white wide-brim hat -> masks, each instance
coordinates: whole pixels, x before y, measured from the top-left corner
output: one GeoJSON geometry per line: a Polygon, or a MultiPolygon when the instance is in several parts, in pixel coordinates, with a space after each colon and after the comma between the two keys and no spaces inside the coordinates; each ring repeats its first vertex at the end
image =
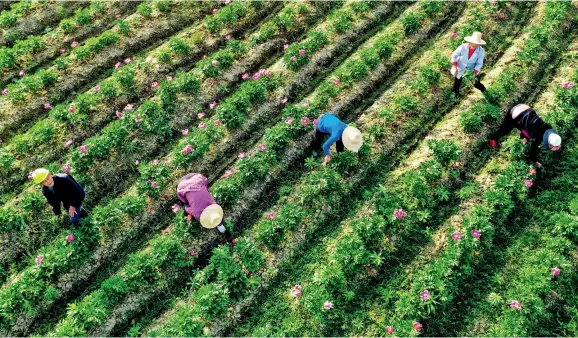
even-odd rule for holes
{"type": "Polygon", "coordinates": [[[354,127],[348,126],[344,131],[342,135],[342,141],[344,145],[347,149],[352,151],[357,152],[363,144],[363,138],[361,133],[358,129],[354,127]]]}
{"type": "Polygon", "coordinates": [[[554,133],[553,133],[549,135],[548,140],[549,145],[556,147],[560,146],[561,144],[561,138],[558,134],[554,133]]]}
{"type": "Polygon", "coordinates": [[[485,41],[481,39],[482,35],[481,32],[477,32],[477,31],[473,33],[472,36],[465,37],[464,40],[467,42],[473,43],[479,45],[485,45],[486,43],[485,41]]]}
{"type": "Polygon", "coordinates": [[[204,209],[200,217],[199,221],[203,227],[211,229],[217,227],[221,222],[223,218],[223,210],[221,206],[217,204],[212,204],[204,209]]]}

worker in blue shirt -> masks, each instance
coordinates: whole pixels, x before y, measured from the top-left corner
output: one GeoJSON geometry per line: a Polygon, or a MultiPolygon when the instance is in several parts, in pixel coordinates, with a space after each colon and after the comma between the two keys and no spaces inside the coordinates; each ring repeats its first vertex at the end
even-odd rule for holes
{"type": "Polygon", "coordinates": [[[327,113],[320,116],[314,124],[314,139],[312,145],[314,156],[318,156],[320,149],[322,148],[325,155],[325,158],[322,165],[326,166],[331,159],[330,147],[334,142],[336,145],[337,152],[342,152],[346,148],[357,153],[363,142],[362,134],[357,128],[349,126],[332,113],[327,113]],[[329,138],[322,144],[325,136],[329,136],[329,138]]]}

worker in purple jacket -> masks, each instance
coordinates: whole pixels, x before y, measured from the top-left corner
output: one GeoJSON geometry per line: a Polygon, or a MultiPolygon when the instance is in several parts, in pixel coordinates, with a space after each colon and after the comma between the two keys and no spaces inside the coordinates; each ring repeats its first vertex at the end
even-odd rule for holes
{"type": "Polygon", "coordinates": [[[362,134],[357,128],[349,126],[332,113],[327,113],[322,115],[316,120],[314,122],[314,139],[312,145],[314,157],[318,155],[318,151],[322,148],[325,155],[323,166],[327,165],[331,159],[331,154],[330,149],[331,145],[335,143],[337,152],[343,152],[345,147],[346,148],[357,153],[363,142],[362,134]],[[325,136],[329,136],[327,140],[322,144],[325,136]]]}
{"type": "Polygon", "coordinates": [[[203,227],[212,229],[216,227],[221,233],[225,232],[225,228],[223,224],[223,210],[221,206],[217,204],[208,190],[208,181],[206,177],[199,173],[190,173],[183,177],[178,184],[177,189],[177,194],[179,198],[184,204],[184,210],[187,215],[190,215],[199,221],[203,227]]]}

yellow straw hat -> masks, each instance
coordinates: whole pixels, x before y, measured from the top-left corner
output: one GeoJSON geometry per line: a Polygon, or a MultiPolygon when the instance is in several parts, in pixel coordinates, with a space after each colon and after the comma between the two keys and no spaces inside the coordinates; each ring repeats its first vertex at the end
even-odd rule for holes
{"type": "Polygon", "coordinates": [[[49,170],[42,168],[38,169],[36,169],[32,174],[33,181],[38,184],[42,183],[45,180],[49,173],[49,170]]]}
{"type": "Polygon", "coordinates": [[[361,133],[358,129],[354,127],[348,126],[344,131],[342,135],[342,142],[346,148],[352,151],[357,152],[363,143],[363,138],[361,133]]]}
{"type": "Polygon", "coordinates": [[[212,204],[204,209],[200,217],[199,221],[203,227],[211,229],[217,227],[221,222],[223,218],[223,210],[221,206],[217,204],[212,204]]]}

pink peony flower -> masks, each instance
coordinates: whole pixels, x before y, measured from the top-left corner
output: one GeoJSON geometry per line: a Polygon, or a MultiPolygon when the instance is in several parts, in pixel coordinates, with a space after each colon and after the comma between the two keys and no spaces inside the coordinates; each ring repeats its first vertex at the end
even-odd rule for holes
{"type": "Polygon", "coordinates": [[[537,171],[535,169],[531,168],[530,167],[529,174],[530,175],[536,175],[537,171]]]}
{"type": "Polygon", "coordinates": [[[293,117],[287,117],[285,121],[285,123],[291,125],[294,121],[293,117]]]}
{"type": "Polygon", "coordinates": [[[61,55],[66,53],[66,49],[59,49],[59,52],[61,55]]]}
{"type": "Polygon", "coordinates": [[[80,148],[80,152],[84,154],[88,153],[87,152],[87,146],[85,145],[81,145],[80,148]]]}
{"type": "Polygon", "coordinates": [[[291,56],[290,59],[292,61],[296,61],[297,59],[297,57],[295,56],[291,56]]]}
{"type": "Polygon", "coordinates": [[[275,218],[276,214],[276,213],[272,211],[267,214],[267,219],[269,220],[273,220],[275,218]]]}
{"type": "Polygon", "coordinates": [[[199,120],[205,117],[205,113],[200,113],[198,114],[197,115],[197,119],[199,119],[199,120]]]}
{"type": "Polygon", "coordinates": [[[211,108],[209,109],[213,109],[215,108],[217,104],[216,101],[212,101],[214,102],[210,103],[209,107],[211,108]]]}
{"type": "Polygon", "coordinates": [[[220,120],[216,120],[215,122],[215,126],[219,127],[220,125],[221,127],[221,121],[220,120]]]}
{"type": "Polygon", "coordinates": [[[156,189],[158,188],[158,184],[156,182],[152,182],[151,187],[151,188],[156,189]]]}
{"type": "Polygon", "coordinates": [[[115,17],[116,18],[118,19],[121,18],[122,15],[119,13],[120,14],[116,14],[115,17]]]}
{"type": "Polygon", "coordinates": [[[574,87],[574,86],[573,82],[566,82],[563,86],[564,89],[570,89],[574,87]]]}
{"type": "Polygon", "coordinates": [[[191,256],[196,256],[197,254],[196,250],[192,249],[191,250],[190,248],[189,253],[191,256]]]}
{"type": "Polygon", "coordinates": [[[519,310],[523,310],[521,309],[523,308],[520,302],[516,300],[512,300],[509,305],[511,309],[512,308],[519,310]]]}
{"type": "Polygon", "coordinates": [[[75,240],[75,238],[73,234],[74,233],[70,233],[66,236],[66,240],[68,244],[69,243],[75,240]]]}
{"type": "Polygon", "coordinates": [[[386,332],[391,335],[392,333],[393,335],[394,330],[393,326],[386,326],[386,332]]]}
{"type": "Polygon", "coordinates": [[[123,118],[123,114],[121,112],[117,111],[116,112],[115,114],[117,118],[121,119],[123,118]]]}
{"type": "Polygon", "coordinates": [[[217,13],[217,11],[218,11],[215,7],[212,11],[213,14],[217,13]]]}
{"type": "Polygon", "coordinates": [[[9,94],[9,90],[8,89],[4,89],[2,92],[2,96],[3,94],[4,96],[9,94]]]}
{"type": "Polygon", "coordinates": [[[426,301],[430,299],[430,292],[427,290],[423,290],[425,291],[420,292],[420,297],[422,301],[426,301]]]}
{"type": "Polygon", "coordinates": [[[401,220],[406,216],[406,212],[402,209],[396,209],[394,212],[394,217],[398,219],[399,220],[401,220]]]}
{"type": "Polygon", "coordinates": [[[99,92],[101,88],[100,87],[98,84],[95,88],[94,86],[94,92],[97,93],[99,92]]]}
{"type": "Polygon", "coordinates": [[[180,152],[184,155],[186,155],[190,153],[194,150],[191,144],[188,145],[180,152]]]}
{"type": "Polygon", "coordinates": [[[25,75],[25,71],[24,70],[20,70],[19,72],[19,76],[22,77],[25,75]]]}
{"type": "Polygon", "coordinates": [[[310,121],[308,117],[302,117],[301,120],[301,125],[304,127],[308,125],[310,121]]]}
{"type": "Polygon", "coordinates": [[[128,111],[132,110],[134,106],[131,104],[127,104],[123,109],[124,111],[128,111]]]}
{"type": "Polygon", "coordinates": [[[44,105],[44,109],[47,110],[51,109],[51,107],[50,103],[45,103],[44,105]]]}
{"type": "Polygon", "coordinates": [[[74,106],[70,106],[68,110],[69,113],[74,113],[75,111],[75,107],[74,106]]]}
{"type": "Polygon", "coordinates": [[[189,130],[188,129],[184,129],[182,130],[181,131],[183,136],[187,136],[189,134],[189,130]]]}
{"type": "Polygon", "coordinates": [[[497,4],[497,2],[493,0],[491,0],[489,1],[490,5],[492,5],[493,6],[497,4]]]}
{"type": "Polygon", "coordinates": [[[142,121],[143,120],[139,118],[135,118],[135,122],[137,123],[141,123],[142,121]]]}
{"type": "Polygon", "coordinates": [[[71,48],[76,48],[78,46],[78,42],[77,41],[73,41],[71,44],[71,48]]]}
{"type": "Polygon", "coordinates": [[[480,238],[481,236],[481,231],[479,230],[472,230],[471,232],[471,236],[475,238],[480,238]]]}
{"type": "Polygon", "coordinates": [[[42,265],[44,258],[44,256],[42,255],[40,255],[36,257],[36,265],[38,266],[42,265]]]}
{"type": "Polygon", "coordinates": [[[266,148],[266,144],[263,144],[259,145],[258,149],[263,152],[266,151],[267,147],[266,148]]]}
{"type": "Polygon", "coordinates": [[[152,82],[151,87],[152,89],[156,89],[160,86],[159,85],[157,81],[153,81],[155,82],[152,82]]]}
{"type": "Polygon", "coordinates": [[[455,32],[454,31],[451,35],[451,37],[455,39],[456,38],[458,38],[458,34],[455,32]]]}
{"type": "Polygon", "coordinates": [[[218,66],[219,62],[216,60],[212,60],[211,64],[214,66],[218,66]]]}
{"type": "Polygon", "coordinates": [[[284,44],[283,46],[283,50],[287,50],[288,49],[290,45],[288,44],[284,44]]]}
{"type": "Polygon", "coordinates": [[[154,167],[158,166],[159,162],[159,160],[153,160],[153,166],[156,166],[154,167]]]}
{"type": "Polygon", "coordinates": [[[64,146],[65,148],[69,148],[72,145],[73,141],[74,140],[69,139],[71,140],[68,140],[64,142],[64,146]]]}
{"type": "Polygon", "coordinates": [[[340,85],[340,81],[338,78],[333,80],[333,84],[336,86],[339,86],[340,85]]]}
{"type": "Polygon", "coordinates": [[[260,79],[261,75],[262,74],[256,73],[252,76],[252,78],[255,82],[256,81],[260,79]]]}
{"type": "Polygon", "coordinates": [[[239,152],[238,158],[240,159],[244,159],[246,156],[246,152],[241,152],[240,154],[239,152]]]}
{"type": "Polygon", "coordinates": [[[300,49],[299,52],[300,56],[304,56],[306,53],[305,49],[300,49]]]}
{"type": "Polygon", "coordinates": [[[32,179],[33,178],[32,173],[33,172],[29,172],[28,179],[32,179]]]}
{"type": "Polygon", "coordinates": [[[227,34],[225,37],[226,40],[230,40],[232,36],[230,35],[232,34],[227,34]]]}
{"type": "Polygon", "coordinates": [[[129,58],[127,58],[124,60],[124,64],[128,64],[127,65],[132,62],[132,60],[129,56],[129,58]]]}
{"type": "Polygon", "coordinates": [[[302,104],[302,106],[307,108],[308,106],[309,108],[309,104],[308,101],[304,101],[302,104]]]}
{"type": "Polygon", "coordinates": [[[551,271],[553,275],[553,276],[557,276],[560,275],[561,271],[562,270],[556,267],[555,267],[551,269],[551,271]]]}
{"type": "Polygon", "coordinates": [[[297,284],[291,291],[291,294],[295,297],[301,297],[302,295],[302,291],[301,286],[297,284]]]}
{"type": "Polygon", "coordinates": [[[272,71],[271,70],[267,70],[266,75],[267,77],[271,77],[272,75],[272,71]]]}
{"type": "Polygon", "coordinates": [[[461,233],[456,231],[457,232],[453,232],[451,236],[453,240],[457,241],[461,240],[462,236],[462,234],[461,233]]]}
{"type": "Polygon", "coordinates": [[[529,179],[526,179],[524,182],[524,183],[527,188],[531,188],[533,185],[533,180],[529,179]]]}
{"type": "Polygon", "coordinates": [[[324,304],[324,309],[329,310],[333,308],[333,303],[329,301],[326,301],[324,304]]]}
{"type": "Polygon", "coordinates": [[[180,210],[181,209],[179,205],[178,204],[174,204],[172,207],[172,211],[175,213],[178,213],[180,210]]]}
{"type": "Polygon", "coordinates": [[[232,240],[232,244],[236,244],[237,242],[237,238],[236,238],[232,240]]]}
{"type": "Polygon", "coordinates": [[[167,81],[172,81],[173,80],[172,76],[167,76],[167,81]]]}
{"type": "Polygon", "coordinates": [[[115,65],[115,68],[119,68],[123,65],[122,64],[121,62],[117,62],[115,65]]]}
{"type": "Polygon", "coordinates": [[[421,332],[423,325],[420,323],[416,321],[415,320],[412,324],[416,332],[421,332]]]}
{"type": "Polygon", "coordinates": [[[64,164],[63,169],[64,173],[68,173],[67,174],[69,173],[71,169],[71,165],[69,163],[65,163],[67,164],[64,164]]]}
{"type": "Polygon", "coordinates": [[[202,129],[206,129],[206,123],[200,123],[198,126],[198,128],[202,129]]]}
{"type": "Polygon", "coordinates": [[[288,99],[286,96],[282,98],[280,102],[282,104],[286,104],[288,100],[288,99]]]}
{"type": "Polygon", "coordinates": [[[226,178],[230,178],[233,174],[232,171],[228,170],[226,170],[224,174],[224,175],[226,178]]]}
{"type": "Polygon", "coordinates": [[[243,81],[244,80],[247,80],[248,79],[250,75],[248,73],[244,73],[242,76],[243,81]]]}

